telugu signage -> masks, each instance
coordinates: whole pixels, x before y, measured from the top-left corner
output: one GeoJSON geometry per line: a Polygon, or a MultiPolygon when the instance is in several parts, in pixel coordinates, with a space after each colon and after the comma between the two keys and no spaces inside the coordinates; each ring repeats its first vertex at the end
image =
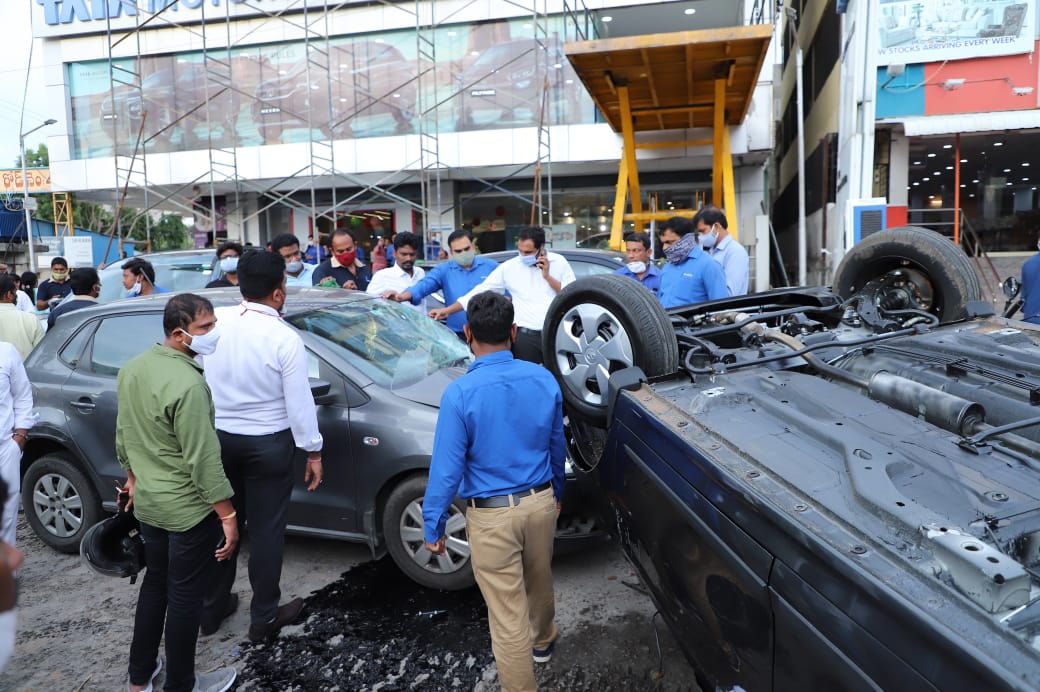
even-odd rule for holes
{"type": "MultiPolygon", "coordinates": [[[[0,169],[0,194],[24,196],[25,189],[21,168],[17,169],[0,169]]],[[[27,170],[28,190],[30,194],[51,192],[51,177],[49,168],[31,168],[27,170]]]]}
{"type": "Polygon", "coordinates": [[[1035,0],[1027,2],[992,2],[984,0],[881,0],[881,15],[878,22],[878,65],[909,64],[1026,53],[1032,52],[1035,32],[1035,0]]]}

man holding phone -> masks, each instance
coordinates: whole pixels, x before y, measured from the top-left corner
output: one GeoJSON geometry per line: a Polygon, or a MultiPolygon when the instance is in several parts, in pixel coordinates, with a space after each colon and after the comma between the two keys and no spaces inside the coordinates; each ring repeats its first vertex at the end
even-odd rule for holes
{"type": "Polygon", "coordinates": [[[516,338],[512,345],[512,353],[516,358],[542,364],[543,360],[541,337],[542,326],[551,302],[562,288],[575,280],[574,272],[566,259],[560,254],[545,251],[545,231],[537,227],[526,227],[521,230],[517,238],[518,256],[501,264],[482,282],[449,306],[429,313],[435,319],[443,319],[466,308],[472,297],[485,291],[508,292],[512,298],[517,328],[516,338]]]}

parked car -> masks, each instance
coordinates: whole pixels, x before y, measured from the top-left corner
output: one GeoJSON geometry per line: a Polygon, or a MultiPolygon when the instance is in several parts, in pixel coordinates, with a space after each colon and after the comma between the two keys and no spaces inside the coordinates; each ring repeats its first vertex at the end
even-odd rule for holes
{"type": "Polygon", "coordinates": [[[252,107],[253,120],[266,143],[276,143],[285,129],[312,126],[320,130],[325,137],[339,139],[355,136],[359,130],[380,127],[388,115],[393,118],[393,134],[412,133],[417,98],[415,62],[408,60],[390,44],[360,39],[352,43],[330,47],[328,73],[318,67],[310,56],[298,62],[283,75],[262,82],[257,86],[252,107]]]}
{"type": "MultiPolygon", "coordinates": [[[[215,250],[211,248],[205,249],[183,250],[140,254],[135,256],[150,262],[156,271],[156,285],[167,291],[194,291],[202,289],[214,278],[216,259],[215,250]]],[[[124,259],[113,262],[100,271],[101,287],[99,302],[106,303],[126,296],[126,290],[122,284],[122,265],[127,261],[124,259]]]]}
{"type": "Polygon", "coordinates": [[[563,387],[574,460],[599,490],[604,521],[617,536],[706,689],[788,690],[947,689],[1040,689],[1040,435],[1040,327],[995,315],[962,248],[924,228],[879,231],[852,247],[835,272],[834,287],[784,289],[664,310],[651,295],[623,277],[595,276],[570,284],[553,300],[543,333],[547,364],[563,387]]]}
{"type": "MultiPolygon", "coordinates": [[[[290,288],[284,320],[299,331],[307,348],[309,371],[324,440],[325,483],[314,493],[304,490],[302,457],[289,511],[289,532],[366,543],[377,556],[388,551],[401,570],[418,583],[440,589],[461,589],[473,584],[462,502],[455,501],[447,527],[447,555],[435,557],[424,549],[421,511],[440,397],[446,385],[462,374],[471,354],[451,331],[403,306],[353,291],[290,288]]],[[[34,391],[38,422],[31,430],[23,458],[22,502],[29,525],[46,544],[64,552],[75,552],[85,531],[115,507],[115,485],[126,478],[115,457],[116,377],[124,363],[162,339],[162,311],[168,296],[162,295],[115,302],[70,313],[57,322],[25,363],[34,391]]],[[[569,483],[563,504],[568,514],[559,520],[559,537],[580,543],[595,533],[592,524],[580,515],[580,490],[569,483]]],[[[212,289],[204,293],[216,306],[237,304],[242,298],[235,289],[212,289]]]]}

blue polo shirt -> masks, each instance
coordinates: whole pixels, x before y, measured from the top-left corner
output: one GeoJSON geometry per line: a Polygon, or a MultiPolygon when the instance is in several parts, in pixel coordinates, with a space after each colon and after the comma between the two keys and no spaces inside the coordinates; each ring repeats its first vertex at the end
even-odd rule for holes
{"type": "Polygon", "coordinates": [[[699,247],[695,247],[684,261],[678,264],[666,263],[661,271],[659,299],[664,307],[668,308],[710,300],[729,297],[723,268],[699,247]]]}
{"type": "MultiPolygon", "coordinates": [[[[498,265],[497,261],[476,255],[472,264],[468,269],[451,260],[439,264],[427,273],[423,279],[408,289],[412,296],[411,303],[418,306],[425,297],[439,290],[443,290],[445,306],[449,306],[485,280],[498,265]]],[[[447,325],[452,331],[461,334],[466,323],[466,311],[461,311],[448,316],[447,325]]]]}
{"type": "Polygon", "coordinates": [[[456,495],[464,499],[504,495],[532,488],[551,480],[556,498],[562,498],[564,486],[565,441],[563,431],[562,395],[555,379],[543,366],[514,358],[509,350],[504,350],[483,356],[470,365],[467,374],[448,385],[441,399],[427,488],[422,507],[425,541],[432,543],[444,536],[449,507],[456,495]]]}
{"type": "Polygon", "coordinates": [[[656,296],[659,294],[661,279],[661,272],[654,264],[650,263],[644,275],[641,279],[634,273],[629,270],[626,265],[615,271],[614,273],[619,275],[626,276],[640,283],[649,290],[656,296]]]}
{"type": "Polygon", "coordinates": [[[1040,324],[1040,252],[1024,263],[1021,270],[1022,290],[1024,301],[1022,309],[1024,321],[1040,324]]]}

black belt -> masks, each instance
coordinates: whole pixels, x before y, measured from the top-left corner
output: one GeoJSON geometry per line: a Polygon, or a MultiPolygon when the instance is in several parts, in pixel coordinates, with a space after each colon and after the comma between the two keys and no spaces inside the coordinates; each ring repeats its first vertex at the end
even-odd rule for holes
{"type": "Polygon", "coordinates": [[[484,498],[471,498],[467,501],[470,507],[479,508],[499,508],[512,506],[519,503],[524,498],[548,489],[552,487],[551,480],[540,485],[532,488],[507,495],[503,495],[484,498]]]}
{"type": "Polygon", "coordinates": [[[517,330],[520,333],[535,335],[540,335],[542,330],[537,330],[524,327],[519,327],[518,325],[517,330]]]}

